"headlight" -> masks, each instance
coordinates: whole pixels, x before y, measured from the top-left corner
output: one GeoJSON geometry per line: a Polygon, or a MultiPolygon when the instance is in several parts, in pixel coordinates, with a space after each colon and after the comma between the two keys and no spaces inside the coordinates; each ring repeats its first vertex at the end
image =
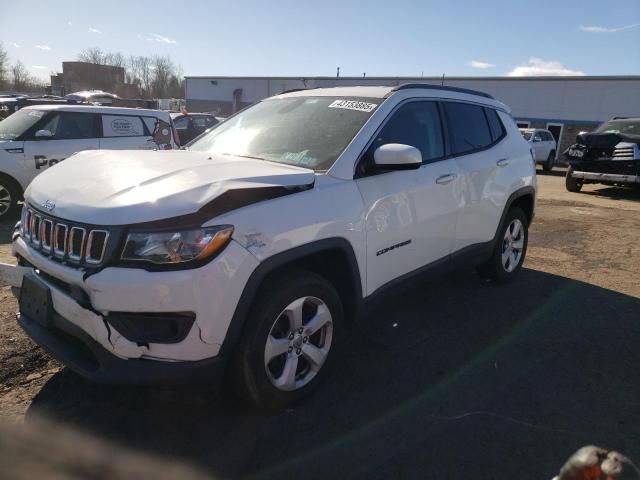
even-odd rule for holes
{"type": "Polygon", "coordinates": [[[214,255],[223,249],[228,244],[233,232],[233,227],[228,225],[164,232],[147,232],[129,233],[121,257],[124,261],[146,262],[156,264],[178,264],[187,262],[204,260],[214,255]]]}

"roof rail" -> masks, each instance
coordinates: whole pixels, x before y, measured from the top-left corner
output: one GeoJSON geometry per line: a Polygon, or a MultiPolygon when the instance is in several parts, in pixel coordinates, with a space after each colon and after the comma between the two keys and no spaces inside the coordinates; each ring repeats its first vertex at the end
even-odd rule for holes
{"type": "Polygon", "coordinates": [[[317,87],[313,87],[311,88],[295,88],[283,91],[277,94],[278,95],[279,95],[296,92],[301,91],[311,90],[316,88],[317,87]]]}
{"type": "Polygon", "coordinates": [[[401,90],[417,88],[441,90],[468,94],[480,96],[491,99],[495,99],[493,96],[484,92],[458,87],[437,85],[420,83],[405,83],[407,84],[402,84],[392,89],[390,93],[395,92],[401,90]]]}

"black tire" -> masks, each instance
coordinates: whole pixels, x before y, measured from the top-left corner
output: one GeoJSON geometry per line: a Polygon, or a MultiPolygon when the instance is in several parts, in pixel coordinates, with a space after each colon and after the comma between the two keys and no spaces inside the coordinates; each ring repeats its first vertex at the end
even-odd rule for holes
{"type": "MultiPolygon", "coordinates": [[[[242,398],[260,408],[279,409],[294,404],[314,391],[331,370],[339,354],[339,349],[343,339],[343,307],[339,296],[334,287],[323,277],[309,271],[298,269],[292,269],[275,278],[271,277],[258,294],[243,327],[243,332],[233,355],[229,374],[229,378],[236,393],[242,398]],[[284,391],[276,387],[266,371],[272,364],[267,365],[265,361],[266,342],[275,324],[283,321],[287,324],[288,320],[283,314],[286,307],[301,297],[314,297],[321,300],[327,306],[332,318],[332,330],[329,350],[324,362],[315,375],[306,385],[291,391],[284,391]]],[[[288,352],[274,359],[285,363],[296,352],[288,352]]],[[[296,362],[303,367],[311,365],[303,353],[296,362]]],[[[311,336],[306,342],[312,343],[311,336]]],[[[289,338],[286,333],[282,339],[289,338]]],[[[303,326],[306,319],[303,314],[303,326]]]]}
{"type": "Polygon", "coordinates": [[[486,279],[502,283],[506,283],[512,281],[520,271],[526,256],[528,241],[528,223],[527,218],[523,210],[518,207],[512,207],[508,212],[499,230],[495,246],[490,258],[484,263],[477,268],[479,274],[486,279]],[[507,229],[510,228],[515,220],[519,220],[522,228],[522,243],[521,254],[515,266],[512,270],[508,270],[503,263],[502,258],[505,247],[505,237],[507,229]]]}
{"type": "Polygon", "coordinates": [[[18,201],[20,197],[20,193],[13,180],[6,175],[0,174],[0,220],[6,220],[14,217],[17,211],[18,201]]]}
{"type": "Polygon", "coordinates": [[[573,171],[573,167],[570,166],[567,171],[566,176],[565,182],[566,188],[569,192],[574,192],[576,193],[581,191],[583,184],[582,180],[577,179],[572,176],[573,171]]]}
{"type": "Polygon", "coordinates": [[[555,152],[551,151],[553,152],[550,152],[548,157],[544,164],[543,165],[543,171],[548,172],[552,170],[555,162],[555,152]]]}

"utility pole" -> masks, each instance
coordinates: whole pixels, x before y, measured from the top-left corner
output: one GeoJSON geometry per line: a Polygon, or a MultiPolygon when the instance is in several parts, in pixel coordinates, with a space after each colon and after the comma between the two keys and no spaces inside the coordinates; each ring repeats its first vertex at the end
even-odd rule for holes
{"type": "Polygon", "coordinates": [[[363,78],[366,78],[366,72],[363,73],[363,78]]]}
{"type": "Polygon", "coordinates": [[[442,75],[441,86],[444,86],[445,74],[443,73],[442,75]]]}
{"type": "Polygon", "coordinates": [[[337,67],[336,79],[337,78],[339,78],[340,74],[340,67],[337,67]]]}

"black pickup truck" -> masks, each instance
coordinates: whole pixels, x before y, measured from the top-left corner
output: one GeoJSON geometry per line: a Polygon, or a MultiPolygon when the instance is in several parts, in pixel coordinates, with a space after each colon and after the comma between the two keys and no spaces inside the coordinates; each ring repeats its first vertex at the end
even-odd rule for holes
{"type": "Polygon", "coordinates": [[[569,165],[566,177],[566,189],[571,192],[579,192],[585,183],[599,183],[609,185],[630,186],[640,187],[640,116],[631,118],[616,118],[604,123],[589,133],[582,132],[577,135],[576,143],[570,146],[564,153],[565,160],[569,165]]]}

